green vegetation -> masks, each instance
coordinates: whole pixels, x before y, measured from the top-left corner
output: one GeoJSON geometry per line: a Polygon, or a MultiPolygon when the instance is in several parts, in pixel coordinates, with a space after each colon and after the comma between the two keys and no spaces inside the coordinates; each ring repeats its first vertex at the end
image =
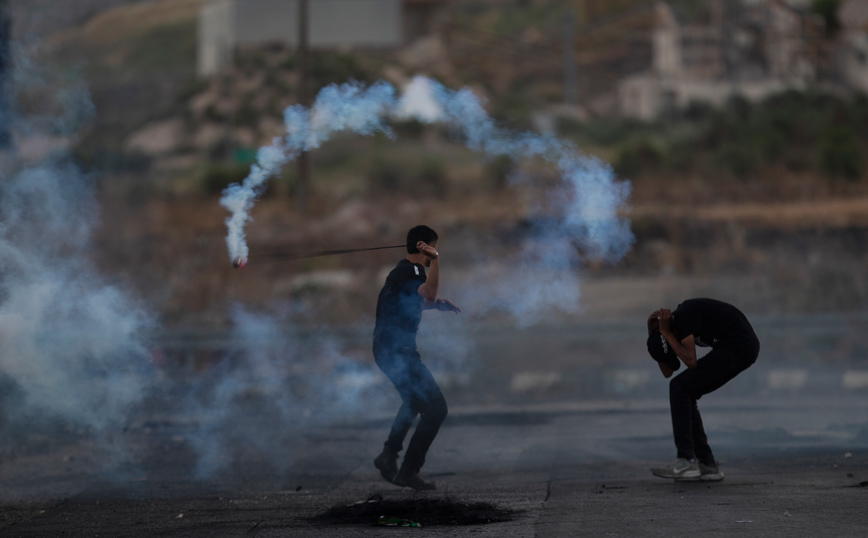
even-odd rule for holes
{"type": "Polygon", "coordinates": [[[631,120],[600,120],[584,123],[562,119],[559,125],[560,134],[571,138],[584,147],[593,146],[612,149],[615,170],[623,177],[636,178],[649,173],[694,173],[709,176],[727,175],[741,179],[769,167],[779,167],[796,172],[814,171],[827,177],[853,181],[864,177],[866,169],[864,154],[868,147],[868,98],[861,96],[846,98],[824,93],[789,91],[769,97],[760,103],[751,103],[742,98],[733,98],[720,110],[699,103],[673,115],[650,122],[631,120]]]}
{"type": "Polygon", "coordinates": [[[232,164],[212,163],[204,172],[202,176],[202,188],[205,193],[211,195],[219,195],[229,185],[233,183],[240,183],[250,173],[250,165],[241,163],[232,164]]]}
{"type": "Polygon", "coordinates": [[[196,52],[196,25],[195,20],[191,20],[158,27],[131,40],[126,51],[124,62],[125,69],[132,71],[144,73],[156,73],[176,69],[190,72],[195,64],[196,52]]]}
{"type": "Polygon", "coordinates": [[[840,28],[840,24],[838,18],[838,12],[841,4],[841,0],[814,0],[811,4],[812,11],[820,15],[824,20],[827,35],[834,35],[840,28]]]}
{"type": "Polygon", "coordinates": [[[365,61],[371,58],[363,58],[357,55],[328,51],[312,52],[310,63],[310,71],[313,89],[317,89],[333,83],[343,83],[349,80],[355,80],[370,84],[380,79],[380,65],[371,65],[365,61]]]}

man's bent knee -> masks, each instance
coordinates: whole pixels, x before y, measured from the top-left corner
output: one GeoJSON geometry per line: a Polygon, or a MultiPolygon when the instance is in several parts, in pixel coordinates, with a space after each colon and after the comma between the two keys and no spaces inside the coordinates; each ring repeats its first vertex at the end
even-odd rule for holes
{"type": "Polygon", "coordinates": [[[433,402],[425,408],[424,414],[432,420],[442,423],[448,414],[448,408],[444,399],[439,399],[433,402]]]}

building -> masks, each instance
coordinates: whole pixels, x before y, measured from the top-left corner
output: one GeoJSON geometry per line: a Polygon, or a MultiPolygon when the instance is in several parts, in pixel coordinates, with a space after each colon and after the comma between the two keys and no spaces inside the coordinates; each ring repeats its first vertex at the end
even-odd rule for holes
{"type": "Polygon", "coordinates": [[[684,107],[694,100],[719,105],[737,93],[753,101],[788,88],[800,88],[816,80],[814,44],[822,35],[822,21],[807,10],[781,0],[771,0],[741,3],[712,0],[709,4],[711,16],[709,22],[702,25],[682,23],[668,3],[658,2],[655,7],[655,24],[650,42],[652,49],[652,64],[649,70],[624,78],[618,86],[619,112],[625,116],[650,119],[671,109],[684,107]]]}
{"type": "MultiPolygon", "coordinates": [[[[394,48],[432,31],[432,21],[445,4],[444,0],[308,0],[308,36],[310,49],[356,48],[394,48]]],[[[217,0],[204,6],[199,15],[197,72],[201,77],[213,74],[230,61],[234,50],[239,46],[278,42],[291,46],[298,45],[300,0],[217,0]]]]}
{"type": "Polygon", "coordinates": [[[839,9],[838,16],[841,29],[840,33],[839,64],[842,78],[844,83],[851,88],[863,92],[868,92],[868,0],[845,0],[839,9]]]}

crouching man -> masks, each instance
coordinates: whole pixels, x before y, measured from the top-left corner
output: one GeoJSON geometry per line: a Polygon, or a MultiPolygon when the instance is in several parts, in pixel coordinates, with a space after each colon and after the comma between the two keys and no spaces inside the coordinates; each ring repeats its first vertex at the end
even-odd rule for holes
{"type": "Polygon", "coordinates": [[[718,389],[754,363],[758,356],[760,345],[752,327],[743,313],[732,305],[714,299],[699,298],[682,301],[674,312],[663,308],[652,313],[647,321],[649,335],[647,345],[650,355],[656,360],[663,375],[668,378],[680,367],[679,358],[688,369],[671,380],[669,394],[674,439],[677,451],[677,459],[663,468],[651,469],[655,476],[680,480],[720,481],[724,477],[708,443],[697,404],[698,398],[718,389]],[[703,358],[697,359],[696,346],[713,348],[703,358]]]}

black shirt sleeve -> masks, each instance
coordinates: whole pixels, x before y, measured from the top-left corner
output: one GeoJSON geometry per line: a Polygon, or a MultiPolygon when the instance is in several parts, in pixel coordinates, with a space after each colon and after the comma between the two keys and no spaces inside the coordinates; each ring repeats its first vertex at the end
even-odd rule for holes
{"type": "Polygon", "coordinates": [[[698,336],[702,329],[702,310],[699,304],[692,300],[687,300],[677,306],[673,314],[675,330],[678,339],[681,340],[691,335],[698,336]]]}
{"type": "Polygon", "coordinates": [[[424,283],[427,279],[423,268],[415,264],[408,263],[399,268],[398,281],[399,279],[400,287],[405,293],[417,293],[419,286],[424,283]]]}

